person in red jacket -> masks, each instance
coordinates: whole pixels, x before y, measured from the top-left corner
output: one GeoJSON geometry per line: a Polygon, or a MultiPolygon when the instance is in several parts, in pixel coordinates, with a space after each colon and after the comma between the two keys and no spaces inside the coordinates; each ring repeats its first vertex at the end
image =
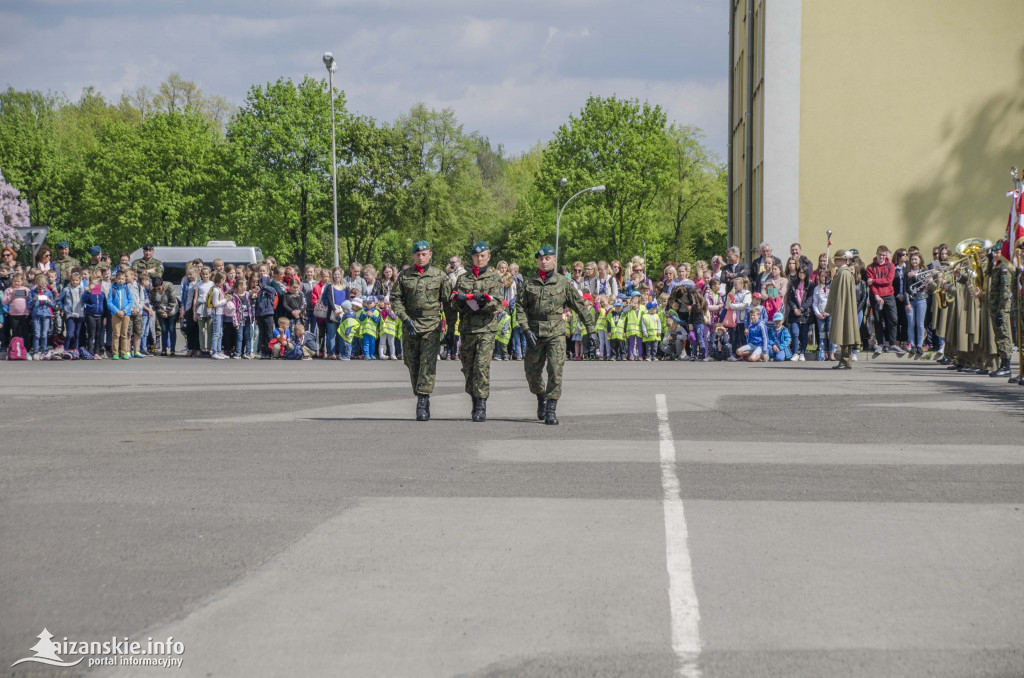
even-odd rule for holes
{"type": "Polygon", "coordinates": [[[883,245],[878,247],[874,261],[867,268],[867,281],[875,313],[876,356],[882,352],[893,350],[901,356],[905,353],[897,342],[897,328],[898,318],[893,283],[896,274],[895,266],[890,260],[890,253],[887,247],[883,245]]]}

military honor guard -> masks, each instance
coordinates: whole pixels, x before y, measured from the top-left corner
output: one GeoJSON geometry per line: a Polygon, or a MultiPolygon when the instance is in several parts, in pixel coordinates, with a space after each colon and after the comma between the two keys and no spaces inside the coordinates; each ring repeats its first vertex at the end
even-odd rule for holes
{"type": "Polygon", "coordinates": [[[451,296],[451,284],[443,271],[430,265],[433,253],[428,242],[422,239],[414,244],[412,250],[413,265],[398,276],[390,295],[392,309],[401,321],[403,328],[403,360],[409,371],[414,394],[417,396],[416,421],[428,421],[430,417],[430,395],[434,389],[437,360],[440,342],[442,312],[448,307],[451,296]]]}
{"type": "Polygon", "coordinates": [[[846,251],[840,250],[833,256],[837,269],[832,280],[825,309],[830,318],[830,335],[827,340],[840,347],[840,359],[834,370],[852,369],[852,352],[860,341],[859,325],[857,321],[857,308],[856,285],[854,274],[849,265],[849,256],[846,251]]]}
{"type": "Polygon", "coordinates": [[[565,277],[555,272],[556,256],[554,248],[545,245],[537,253],[538,273],[526,280],[516,300],[516,316],[527,345],[524,366],[530,390],[536,395],[538,404],[537,417],[549,425],[559,424],[556,414],[557,402],[560,398],[566,346],[563,310],[568,307],[584,320],[588,334],[595,332],[593,321],[585,311],[582,297],[565,277]],[[547,383],[543,380],[546,366],[547,383]]]}
{"type": "Polygon", "coordinates": [[[491,255],[489,244],[482,241],[474,245],[471,252],[472,267],[455,279],[447,325],[447,339],[450,345],[454,342],[455,327],[459,328],[461,340],[460,356],[466,391],[472,398],[472,422],[482,422],[486,420],[486,402],[489,395],[490,365],[494,350],[495,338],[499,328],[497,314],[502,308],[502,285],[500,275],[488,266],[491,255]]]}

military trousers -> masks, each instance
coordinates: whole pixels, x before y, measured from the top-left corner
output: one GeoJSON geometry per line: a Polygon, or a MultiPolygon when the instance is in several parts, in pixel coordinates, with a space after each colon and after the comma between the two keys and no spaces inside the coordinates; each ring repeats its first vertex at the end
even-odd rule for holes
{"type": "Polygon", "coordinates": [[[434,388],[441,330],[439,326],[435,329],[412,336],[407,333],[403,336],[403,360],[410,373],[410,377],[413,389],[415,395],[430,395],[434,388]]]}
{"type": "Polygon", "coordinates": [[[462,371],[465,377],[465,391],[473,397],[485,398],[489,397],[490,371],[490,365],[493,354],[496,332],[481,332],[461,335],[460,357],[462,364],[462,371]]]}
{"type": "Polygon", "coordinates": [[[1012,349],[1012,339],[1010,323],[1011,317],[1009,310],[1005,312],[990,310],[990,318],[993,326],[995,342],[999,359],[1009,360],[1012,349]]]}
{"type": "Polygon", "coordinates": [[[527,348],[524,360],[525,373],[531,393],[536,394],[544,394],[547,399],[556,400],[560,398],[562,382],[562,374],[565,362],[566,348],[565,338],[561,334],[549,337],[538,337],[536,345],[532,348],[527,348]],[[547,373],[547,383],[545,386],[544,375],[545,365],[547,373]]]}

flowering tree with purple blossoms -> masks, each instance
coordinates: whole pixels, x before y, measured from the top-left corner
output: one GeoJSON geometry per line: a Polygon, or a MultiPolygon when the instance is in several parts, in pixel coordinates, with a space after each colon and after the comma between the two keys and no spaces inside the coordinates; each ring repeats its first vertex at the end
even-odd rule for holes
{"type": "Polygon", "coordinates": [[[22,243],[21,237],[15,229],[19,227],[30,227],[30,211],[28,202],[20,197],[20,192],[13,186],[5,182],[0,170],[0,247],[10,247],[19,248],[22,243]]]}

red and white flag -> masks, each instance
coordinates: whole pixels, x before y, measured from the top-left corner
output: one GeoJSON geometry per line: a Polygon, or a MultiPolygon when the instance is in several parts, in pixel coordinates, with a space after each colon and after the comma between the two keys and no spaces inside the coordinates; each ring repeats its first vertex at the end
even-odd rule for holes
{"type": "Polygon", "coordinates": [[[1012,198],[1011,207],[1006,232],[1000,254],[1007,260],[1012,260],[1014,250],[1024,242],[1024,191],[1011,191],[1005,195],[1012,198]]]}

